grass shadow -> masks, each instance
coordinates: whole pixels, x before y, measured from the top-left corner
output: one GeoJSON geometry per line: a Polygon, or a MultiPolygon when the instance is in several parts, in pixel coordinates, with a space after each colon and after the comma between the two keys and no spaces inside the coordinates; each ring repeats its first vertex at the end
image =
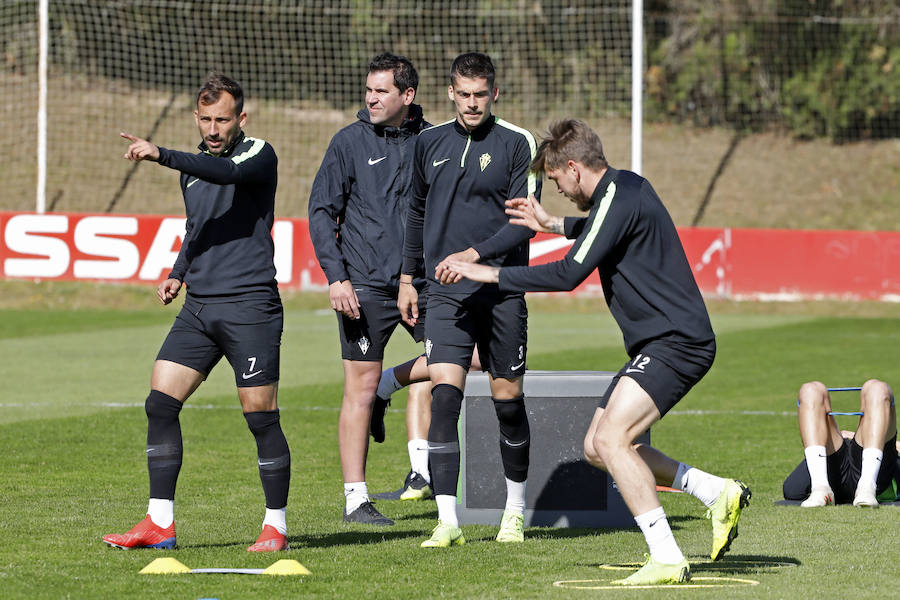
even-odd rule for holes
{"type": "Polygon", "coordinates": [[[797,558],[782,556],[750,555],[729,555],[724,558],[715,562],[708,560],[695,562],[690,560],[692,574],[713,572],[731,575],[747,575],[756,573],[767,572],[779,569],[800,566],[801,562],[797,558]]]}
{"type": "MultiPolygon", "coordinates": [[[[731,575],[748,575],[769,572],[779,569],[796,567],[802,564],[798,559],[792,557],[757,555],[739,555],[729,556],[721,560],[713,562],[706,555],[698,556],[687,556],[693,576],[702,573],[713,573],[731,575]]],[[[619,563],[613,564],[601,562],[578,562],[576,566],[591,567],[639,567],[641,562],[619,563]]]]}
{"type": "Polygon", "coordinates": [[[317,534],[288,535],[288,539],[292,549],[301,547],[312,548],[319,548],[346,545],[364,545],[380,543],[385,541],[400,540],[412,538],[421,538],[426,534],[422,529],[408,530],[400,530],[393,528],[387,529],[354,530],[317,534]]]}
{"type": "Polygon", "coordinates": [[[431,510],[420,513],[391,517],[395,522],[402,521],[411,521],[423,519],[432,520],[438,519],[438,513],[436,509],[435,510],[431,510]]]}
{"type": "MultiPolygon", "coordinates": [[[[544,527],[530,527],[526,529],[526,536],[537,537],[552,539],[561,539],[585,537],[638,531],[637,526],[631,527],[598,528],[544,527]]],[[[667,516],[671,529],[675,531],[683,528],[677,524],[686,522],[700,520],[701,517],[687,515],[667,516]]]]}

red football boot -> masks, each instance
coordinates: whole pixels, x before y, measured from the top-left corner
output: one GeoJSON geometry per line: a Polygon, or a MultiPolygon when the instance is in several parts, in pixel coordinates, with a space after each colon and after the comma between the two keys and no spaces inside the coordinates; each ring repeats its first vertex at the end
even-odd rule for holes
{"type": "Polygon", "coordinates": [[[247,548],[247,552],[271,552],[289,550],[289,546],[287,538],[270,525],[265,525],[260,535],[255,543],[247,548]]]}
{"type": "Polygon", "coordinates": [[[168,528],[162,528],[153,523],[149,514],[145,518],[125,534],[108,534],[102,537],[104,542],[111,546],[123,549],[153,548],[158,549],[173,549],[176,545],[176,534],[174,522],[168,528]]]}

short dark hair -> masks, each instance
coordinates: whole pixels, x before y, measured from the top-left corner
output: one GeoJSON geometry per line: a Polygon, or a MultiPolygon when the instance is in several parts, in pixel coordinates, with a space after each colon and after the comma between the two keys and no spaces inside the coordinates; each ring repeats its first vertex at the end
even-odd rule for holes
{"type": "Polygon", "coordinates": [[[599,135],[594,131],[583,121],[571,119],[554,122],[549,126],[546,136],[542,139],[532,164],[532,170],[538,172],[562,168],[570,160],[577,161],[592,169],[601,169],[608,166],[599,135]]]}
{"type": "Polygon", "coordinates": [[[450,78],[451,84],[454,84],[457,77],[476,78],[485,78],[490,88],[494,88],[495,76],[495,70],[491,58],[486,54],[475,52],[459,54],[454,60],[451,66],[450,73],[450,78]]]}
{"type": "Polygon", "coordinates": [[[235,114],[239,115],[242,112],[244,99],[242,89],[239,83],[220,72],[214,71],[208,74],[206,79],[200,88],[197,95],[197,104],[210,105],[218,102],[222,92],[227,92],[234,98],[235,104],[235,114]]]}
{"type": "Polygon", "coordinates": [[[385,52],[374,57],[369,64],[368,73],[388,71],[392,72],[395,85],[401,92],[404,92],[411,87],[415,92],[418,86],[419,80],[418,74],[412,63],[407,57],[385,52]]]}

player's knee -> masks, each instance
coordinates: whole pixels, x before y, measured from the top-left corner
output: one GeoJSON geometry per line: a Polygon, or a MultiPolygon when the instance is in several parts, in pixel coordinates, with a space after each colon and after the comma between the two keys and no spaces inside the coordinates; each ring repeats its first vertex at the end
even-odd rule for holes
{"type": "Polygon", "coordinates": [[[877,410],[889,407],[893,399],[892,392],[889,386],[885,382],[875,379],[869,379],[863,385],[861,391],[861,404],[863,412],[867,412],[871,410],[877,410]]]}
{"type": "Polygon", "coordinates": [[[432,389],[432,413],[437,412],[443,414],[449,414],[458,417],[461,408],[463,395],[462,390],[455,386],[448,384],[437,384],[432,389]]]}
{"type": "Polygon", "coordinates": [[[429,406],[431,402],[431,391],[429,383],[430,382],[424,381],[411,384],[408,389],[408,403],[413,403],[417,405],[422,405],[429,406]]]}
{"type": "Polygon", "coordinates": [[[286,463],[290,464],[289,448],[280,423],[280,411],[276,409],[271,411],[257,411],[244,413],[244,417],[251,432],[256,440],[260,457],[279,457],[286,456],[286,463]]]}
{"type": "Polygon", "coordinates": [[[377,387],[377,385],[370,389],[347,389],[345,386],[345,391],[342,400],[342,409],[349,409],[347,408],[371,410],[374,404],[377,387]]]}
{"type": "Polygon", "coordinates": [[[429,441],[452,441],[458,437],[457,426],[461,408],[463,395],[462,390],[449,384],[438,384],[432,388],[431,424],[429,430],[429,441]]]}
{"type": "Polygon", "coordinates": [[[182,402],[164,393],[157,390],[151,390],[145,402],[145,412],[149,420],[150,419],[173,420],[177,418],[183,406],[182,402]]]}
{"type": "Polygon", "coordinates": [[[861,389],[861,395],[868,397],[873,397],[878,400],[889,400],[892,394],[889,386],[883,381],[876,379],[868,379],[863,385],[861,389]]]}
{"type": "Polygon", "coordinates": [[[599,443],[604,434],[603,421],[599,420],[595,425],[590,428],[585,437],[583,446],[585,459],[593,466],[601,469],[606,470],[606,464],[602,447],[599,443]]]}
{"type": "Polygon", "coordinates": [[[523,396],[519,396],[510,400],[500,400],[493,398],[494,407],[499,422],[501,435],[508,440],[518,442],[530,439],[530,430],[523,396]]]}
{"type": "Polygon", "coordinates": [[[508,479],[512,481],[522,482],[527,479],[530,462],[530,430],[523,396],[508,400],[500,400],[493,398],[494,407],[499,421],[500,439],[500,452],[505,474],[508,479]]]}
{"type": "Polygon", "coordinates": [[[612,453],[613,448],[608,439],[601,437],[599,430],[596,436],[595,435],[592,441],[594,452],[601,463],[607,464],[612,453]]]}
{"type": "Polygon", "coordinates": [[[812,381],[803,384],[798,393],[798,407],[814,408],[824,406],[827,395],[827,389],[825,385],[818,381],[812,381]]]}
{"type": "Polygon", "coordinates": [[[343,403],[346,407],[349,404],[361,406],[371,406],[374,401],[375,394],[382,374],[381,363],[377,362],[345,361],[344,370],[345,370],[343,403]]]}
{"type": "Polygon", "coordinates": [[[497,400],[503,401],[510,400],[514,400],[523,395],[523,387],[521,378],[513,379],[507,379],[498,377],[493,380],[491,387],[492,397],[497,400]]]}
{"type": "Polygon", "coordinates": [[[280,426],[280,412],[278,409],[269,411],[256,411],[244,413],[244,416],[250,430],[253,434],[263,433],[272,427],[280,426]]]}
{"type": "Polygon", "coordinates": [[[589,434],[585,437],[583,446],[584,456],[588,463],[597,468],[605,470],[605,464],[594,446],[593,439],[593,435],[589,434]]]}
{"type": "Polygon", "coordinates": [[[624,433],[601,419],[598,424],[591,441],[593,453],[598,461],[605,465],[610,464],[615,455],[624,451],[630,450],[634,440],[627,439],[624,433]]]}

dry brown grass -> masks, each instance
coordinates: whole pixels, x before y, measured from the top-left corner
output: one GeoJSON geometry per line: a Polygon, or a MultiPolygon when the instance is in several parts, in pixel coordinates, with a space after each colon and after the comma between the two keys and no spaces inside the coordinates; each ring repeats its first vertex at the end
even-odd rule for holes
{"type": "MultiPolygon", "coordinates": [[[[891,230],[900,227],[900,207],[896,190],[900,188],[900,140],[835,145],[825,140],[801,141],[773,134],[758,134],[741,139],[718,180],[700,226],[891,230]]],[[[122,158],[126,143],[117,136],[121,129],[145,136],[170,101],[170,94],[156,90],[134,90],[121,84],[78,79],[51,78],[48,201],[62,212],[105,212],[132,166],[122,158]]],[[[250,102],[246,105],[250,118],[246,128],[248,134],[270,140],[279,155],[279,182],[276,210],[279,216],[304,218],[311,184],[332,134],[355,118],[357,107],[343,111],[319,105],[250,102]]],[[[690,225],[733,138],[732,132],[722,129],[703,129],[665,124],[645,125],[643,171],[662,197],[678,225],[690,225]]],[[[0,156],[4,166],[4,184],[0,190],[0,210],[32,210],[35,204],[35,87],[25,79],[0,74],[0,82],[17,101],[6,105],[0,156]]],[[[184,211],[175,173],[151,164],[140,164],[113,212],[178,214],[184,211]]],[[[161,145],[192,152],[199,140],[192,118],[192,96],[177,95],[153,139],[161,145]]],[[[589,120],[602,136],[611,165],[630,168],[629,122],[623,118],[589,120]]],[[[495,113],[539,135],[553,119],[573,115],[557,114],[525,115],[502,103],[502,96],[495,113]]],[[[544,200],[551,212],[572,214],[574,209],[546,180],[544,200]]],[[[426,108],[426,116],[434,123],[453,118],[449,104],[426,108]]]]}

